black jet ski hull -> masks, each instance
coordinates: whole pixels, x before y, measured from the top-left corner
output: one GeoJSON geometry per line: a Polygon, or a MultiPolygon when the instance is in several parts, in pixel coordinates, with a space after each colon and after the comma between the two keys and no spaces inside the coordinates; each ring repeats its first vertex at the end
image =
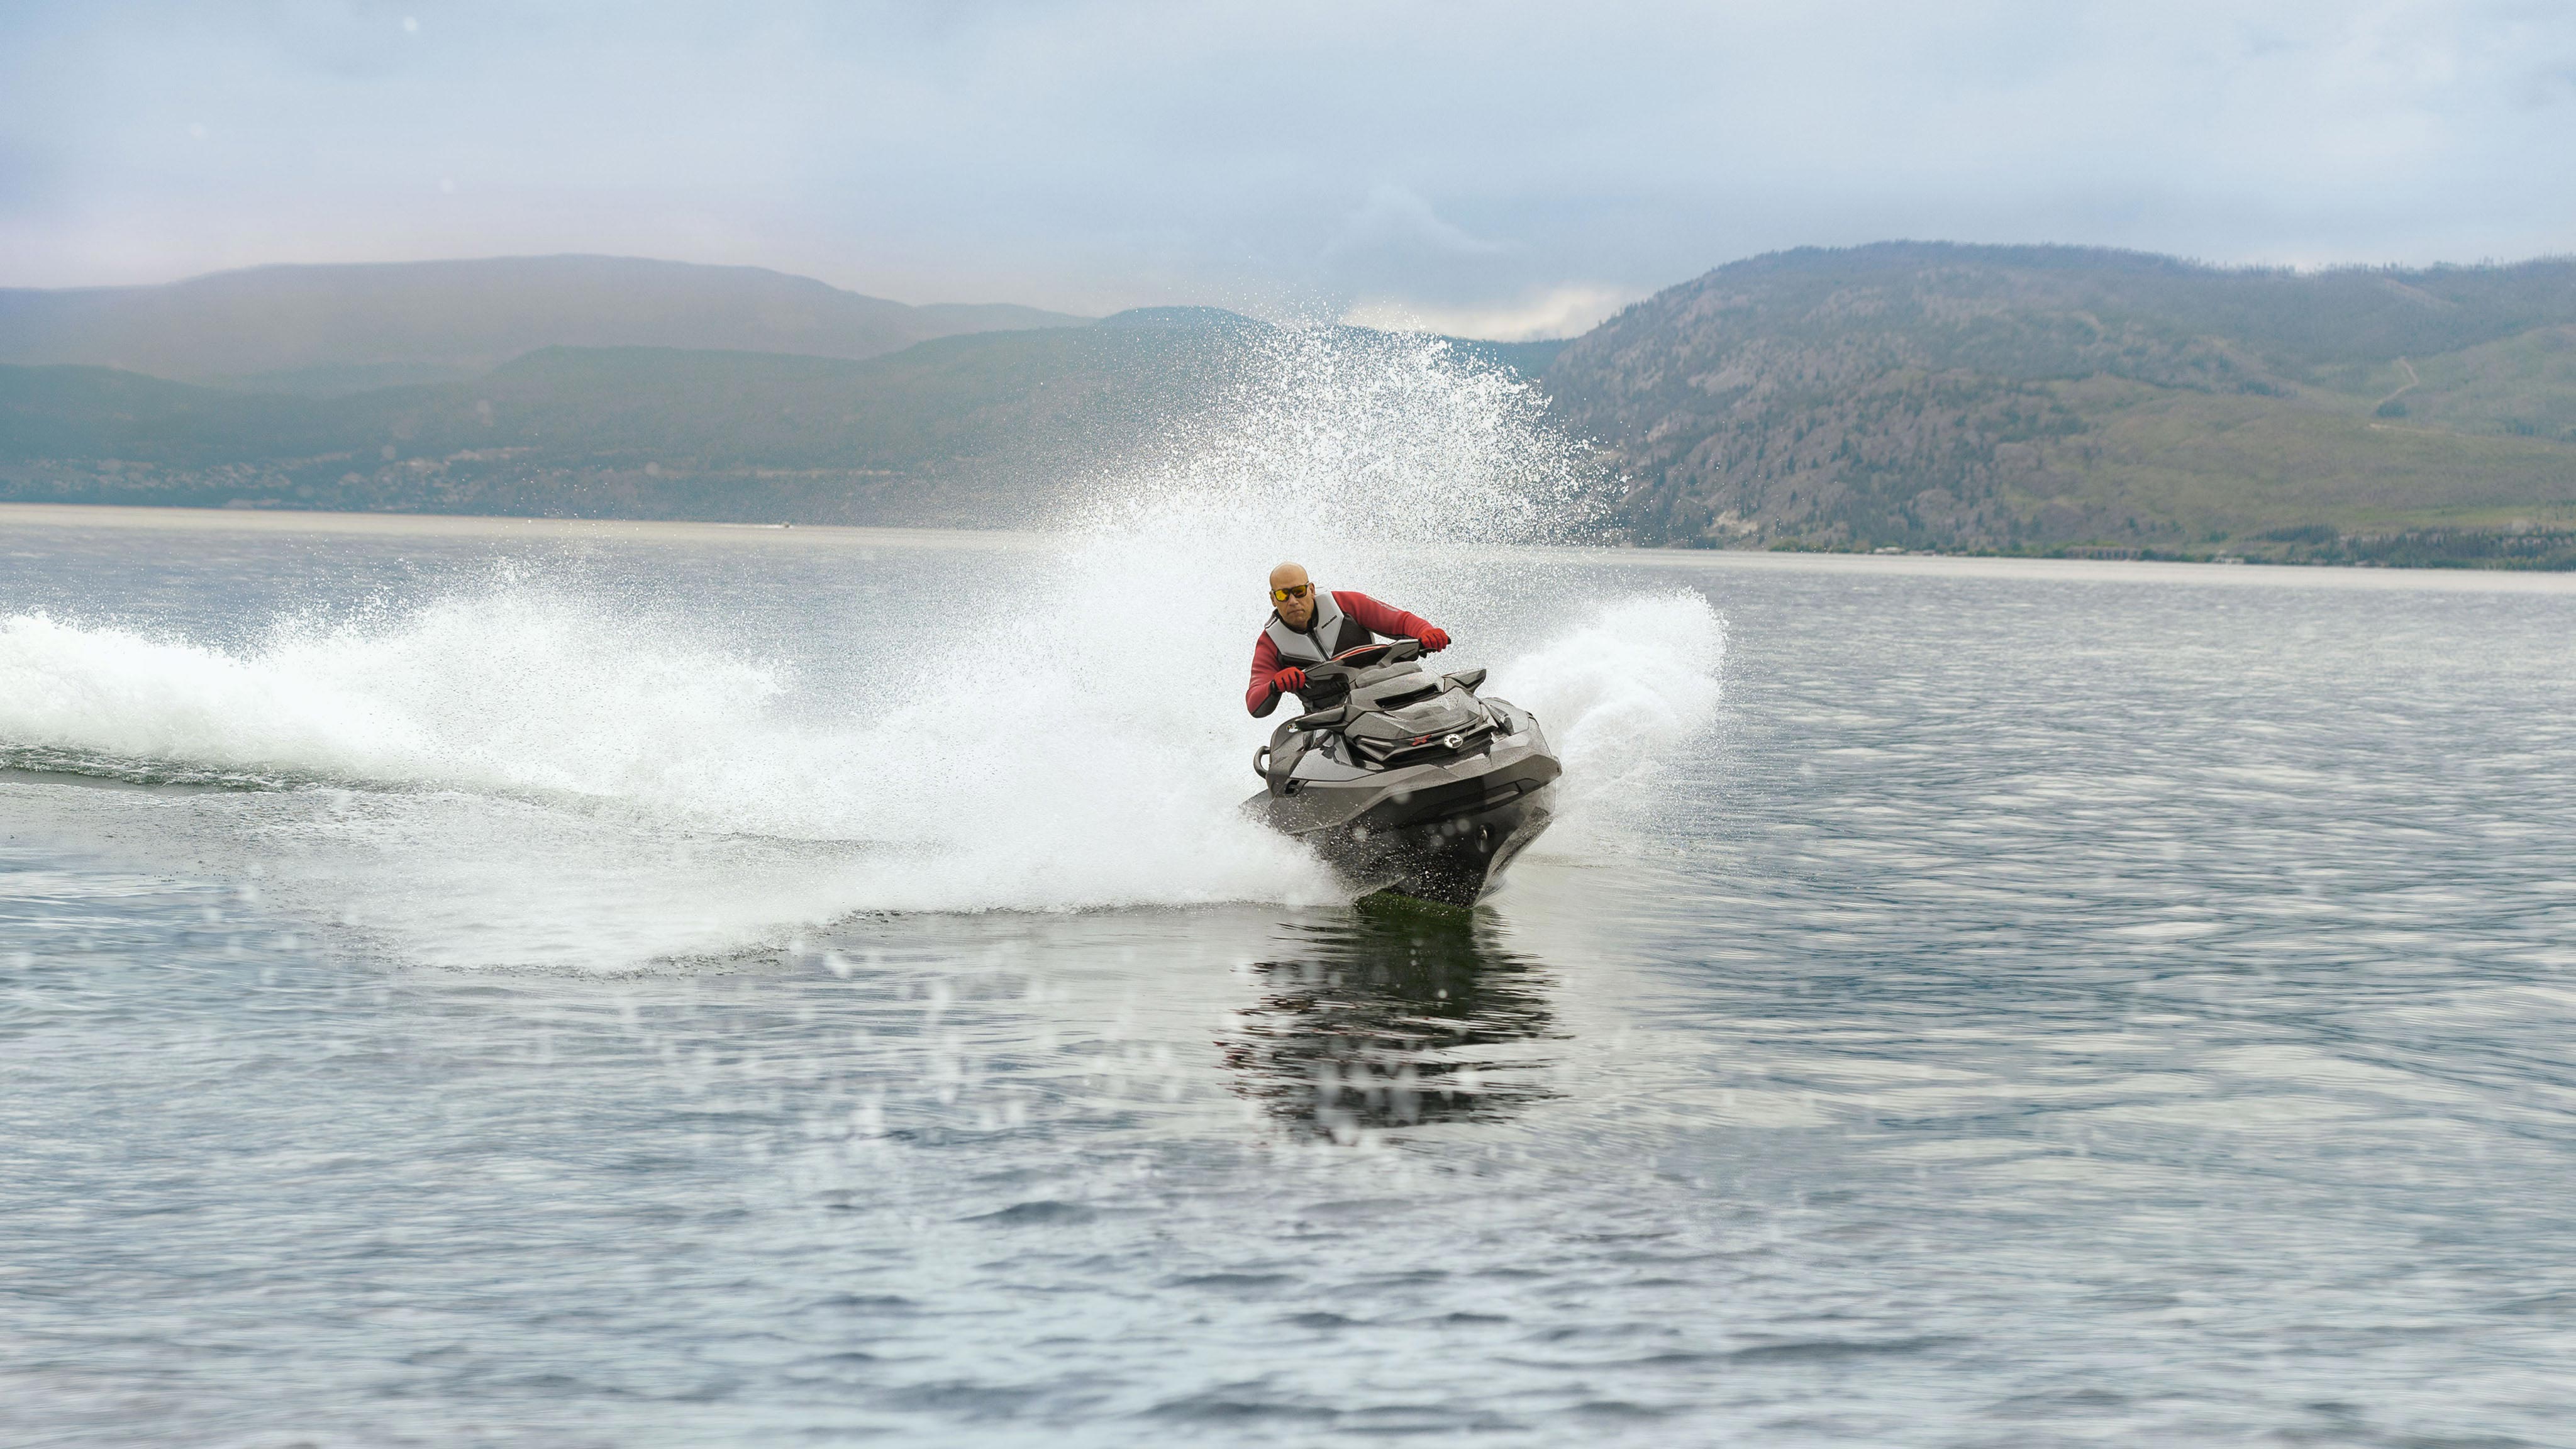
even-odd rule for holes
{"type": "Polygon", "coordinates": [[[1559,766],[1532,722],[1523,722],[1523,732],[1477,754],[1341,781],[1291,780],[1281,794],[1255,796],[1246,806],[1267,824],[1305,843],[1337,871],[1367,891],[1385,891],[1460,908],[1475,904],[1507,864],[1553,820],[1559,766]]]}
{"type": "Polygon", "coordinates": [[[1478,698],[1484,669],[1432,677],[1419,668],[1419,644],[1406,639],[1352,651],[1308,670],[1310,687],[1336,701],[1280,726],[1254,761],[1268,788],[1245,803],[1247,811],[1272,828],[1296,838],[1361,888],[1461,908],[1474,905],[1498,875],[1552,820],[1560,767],[1534,717],[1503,700],[1478,698]]]}
{"type": "Polygon", "coordinates": [[[1309,837],[1321,856],[1342,874],[1375,890],[1461,909],[1474,905],[1510,861],[1547,828],[1554,815],[1555,786],[1550,784],[1495,804],[1431,820],[1371,829],[1366,824],[1309,837]]]}

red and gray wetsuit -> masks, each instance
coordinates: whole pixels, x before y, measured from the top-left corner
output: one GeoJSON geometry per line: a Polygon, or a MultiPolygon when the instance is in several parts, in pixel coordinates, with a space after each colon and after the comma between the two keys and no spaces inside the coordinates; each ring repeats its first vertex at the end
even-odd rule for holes
{"type": "Polygon", "coordinates": [[[1419,616],[1393,608],[1356,591],[1339,591],[1328,594],[1318,593],[1309,627],[1302,631],[1289,628],[1274,610],[1256,644],[1246,705],[1253,717],[1266,717],[1275,710],[1281,694],[1272,676],[1284,667],[1311,667],[1347,650],[1372,642],[1378,636],[1420,639],[1432,626],[1419,616]]]}

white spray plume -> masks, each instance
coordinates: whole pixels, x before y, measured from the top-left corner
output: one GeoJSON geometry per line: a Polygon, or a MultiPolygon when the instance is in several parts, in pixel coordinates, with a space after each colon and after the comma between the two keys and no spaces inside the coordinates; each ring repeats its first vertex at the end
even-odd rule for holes
{"type": "Polygon", "coordinates": [[[1713,717],[1722,629],[1697,595],[1585,601],[1577,571],[1504,546],[1546,541],[1597,481],[1517,379],[1463,362],[1438,342],[1322,329],[1268,333],[1232,356],[1221,402],[1171,424],[1144,465],[1095,480],[1026,595],[963,577],[950,601],[977,621],[961,647],[877,662],[895,701],[854,718],[785,669],[711,645],[720,617],[685,634],[579,592],[504,578],[406,613],[275,624],[261,643],[233,649],[26,614],[0,621],[0,744],[395,788],[340,824],[350,848],[384,853],[383,886],[490,896],[466,911],[379,900],[374,919],[415,918],[447,935],[413,948],[423,958],[625,966],[660,952],[721,950],[862,910],[1041,909],[1330,898],[1334,883],[1292,844],[1245,822],[1236,806],[1257,787],[1247,761],[1270,727],[1240,710],[1269,565],[1296,557],[1328,588],[1358,588],[1434,619],[1459,639],[1462,663],[1497,662],[1492,688],[1537,711],[1568,759],[1568,817],[1597,832],[1633,805],[1637,782],[1713,717]],[[639,842],[678,836],[693,842],[667,870],[639,842]],[[436,871],[405,873],[402,852],[440,852],[436,871]],[[1556,597],[1534,630],[1531,592],[1556,597]]]}

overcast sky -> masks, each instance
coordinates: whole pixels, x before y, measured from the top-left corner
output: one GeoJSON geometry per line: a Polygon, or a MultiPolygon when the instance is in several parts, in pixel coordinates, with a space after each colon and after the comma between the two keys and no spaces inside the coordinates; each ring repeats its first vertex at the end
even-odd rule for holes
{"type": "Polygon", "coordinates": [[[588,251],[770,266],[904,301],[1019,301],[1090,313],[1161,301],[1392,318],[1501,337],[1578,330],[1618,303],[1762,250],[1899,237],[2110,244],[2229,262],[2299,263],[2510,259],[2576,250],[2576,4],[2504,0],[1845,3],[1152,3],[726,4],[0,3],[0,286],[151,282],[250,264],[588,251]]]}

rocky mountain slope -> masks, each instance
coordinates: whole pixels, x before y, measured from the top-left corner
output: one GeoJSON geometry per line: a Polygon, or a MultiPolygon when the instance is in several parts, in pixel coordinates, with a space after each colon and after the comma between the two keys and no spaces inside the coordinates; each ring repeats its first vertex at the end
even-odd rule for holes
{"type": "Polygon", "coordinates": [[[2524,552],[2564,550],[2576,525],[2576,262],[2311,274],[2207,268],[2164,258],[2086,249],[1893,243],[1841,251],[1800,250],[1728,265],[1631,307],[1562,351],[1543,378],[1568,426],[1596,439],[1629,480],[1624,513],[1639,542],[1707,545],[2042,550],[2081,545],[2183,555],[2339,556],[2374,547],[2513,555],[2512,534],[2542,537],[2524,552]]]}

